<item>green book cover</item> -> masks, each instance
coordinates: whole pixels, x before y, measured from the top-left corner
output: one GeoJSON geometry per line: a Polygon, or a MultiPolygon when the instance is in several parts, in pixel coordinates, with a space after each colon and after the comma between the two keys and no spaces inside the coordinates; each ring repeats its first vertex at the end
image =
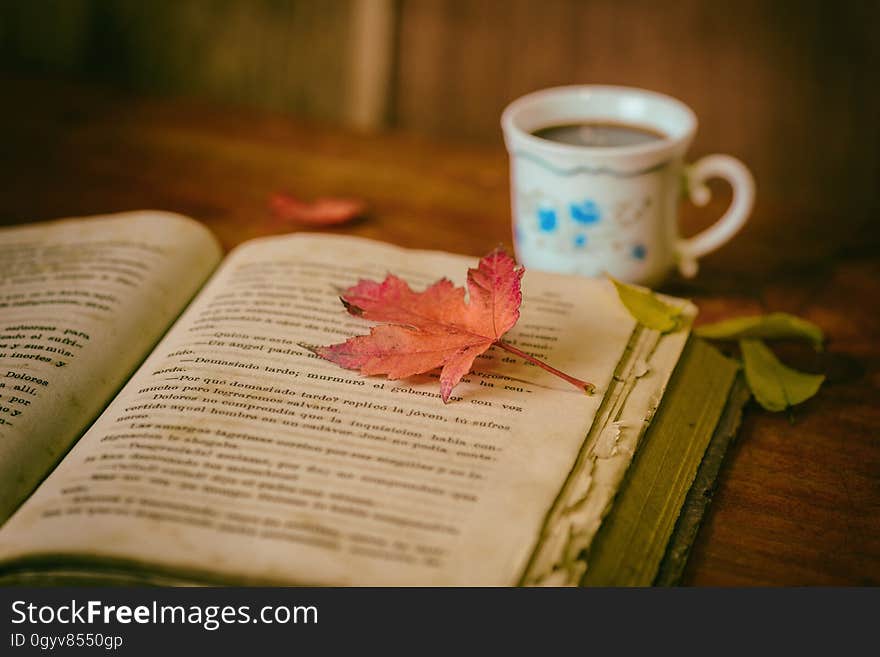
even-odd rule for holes
{"type": "Polygon", "coordinates": [[[742,409],[749,396],[738,373],[739,365],[705,342],[695,338],[690,340],[671,379],[662,403],[639,447],[609,513],[589,549],[588,568],[581,582],[586,586],[626,586],[671,585],[679,580],[706,508],[725,454],[738,426],[742,409]]]}

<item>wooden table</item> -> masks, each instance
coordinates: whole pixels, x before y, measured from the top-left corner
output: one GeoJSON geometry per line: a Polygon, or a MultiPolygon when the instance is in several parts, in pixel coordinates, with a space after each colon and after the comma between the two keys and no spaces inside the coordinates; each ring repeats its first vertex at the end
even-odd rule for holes
{"type": "MultiPolygon", "coordinates": [[[[266,210],[270,194],[283,189],[307,198],[326,195],[363,197],[373,208],[369,218],[335,230],[404,245],[482,255],[499,242],[510,243],[507,162],[502,146],[439,142],[401,134],[367,135],[281,117],[212,107],[189,102],[136,99],[97,89],[51,82],[6,79],[0,111],[0,223],[9,224],[60,217],[149,208],[178,211],[207,223],[227,248],[252,237],[285,231],[266,210]]],[[[673,281],[664,289],[696,299],[703,321],[765,310],[786,310],[816,321],[831,338],[825,353],[794,347],[782,353],[793,366],[826,372],[829,380],[818,397],[797,408],[794,420],[750,406],[689,562],[684,582],[697,585],[835,585],[880,584],[880,321],[880,243],[873,225],[854,225],[844,217],[808,215],[791,203],[764,203],[760,194],[755,217],[733,243],[707,259],[696,282],[673,281]]],[[[725,202],[724,194],[706,210],[683,209],[685,233],[719,215],[725,202]]]]}

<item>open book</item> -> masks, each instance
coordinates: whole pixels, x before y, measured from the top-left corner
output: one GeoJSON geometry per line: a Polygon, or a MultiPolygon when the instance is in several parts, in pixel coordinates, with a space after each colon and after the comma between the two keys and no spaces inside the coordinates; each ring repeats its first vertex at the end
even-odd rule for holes
{"type": "MultiPolygon", "coordinates": [[[[481,357],[444,406],[435,375],[396,381],[362,376],[320,359],[303,346],[334,343],[367,330],[366,323],[346,314],[337,293],[361,278],[381,278],[391,270],[418,288],[446,275],[460,285],[472,258],[436,252],[407,250],[360,238],[307,234],[265,238],[244,243],[223,259],[217,241],[205,227],[187,218],[158,211],[74,219],[0,230],[0,523],[0,579],[7,582],[195,582],[352,585],[494,585],[579,583],[603,553],[594,546],[641,441],[685,348],[695,308],[680,299],[685,326],[666,336],[637,325],[606,281],[527,271],[521,317],[509,342],[598,387],[592,397],[495,348],[481,357]]],[[[667,517],[663,549],[727,398],[735,372],[719,355],[712,382],[695,387],[707,400],[687,406],[699,421],[681,422],[674,407],[665,431],[670,442],[694,453],[672,465],[691,464],[675,480],[679,495],[671,506],[666,492],[653,489],[663,508],[633,525],[667,517]]],[[[633,537],[623,520],[615,532],[633,537]]]]}

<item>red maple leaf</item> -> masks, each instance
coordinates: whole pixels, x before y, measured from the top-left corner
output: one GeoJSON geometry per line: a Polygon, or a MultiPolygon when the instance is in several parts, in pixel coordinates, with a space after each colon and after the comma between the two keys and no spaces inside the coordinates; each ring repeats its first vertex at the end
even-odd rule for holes
{"type": "Polygon", "coordinates": [[[367,209],[367,205],[363,200],[352,198],[322,197],[309,202],[303,201],[289,194],[277,193],[270,198],[270,206],[277,219],[315,226],[342,224],[364,215],[367,209]]]}
{"type": "Polygon", "coordinates": [[[343,293],[341,300],[350,313],[365,319],[385,323],[373,327],[369,335],[352,337],[343,343],[314,348],[316,354],[345,368],[358,370],[365,375],[386,375],[390,379],[399,379],[440,368],[441,398],[447,402],[455,386],[470,370],[476,357],[495,344],[559,376],[583,390],[592,392],[592,385],[564,374],[501,340],[502,336],[517,323],[522,297],[520,286],[524,270],[500,247],[481,259],[477,268],[469,268],[467,276],[468,301],[464,289],[443,278],[421,292],[414,292],[405,281],[390,273],[382,283],[363,280],[343,293]]]}

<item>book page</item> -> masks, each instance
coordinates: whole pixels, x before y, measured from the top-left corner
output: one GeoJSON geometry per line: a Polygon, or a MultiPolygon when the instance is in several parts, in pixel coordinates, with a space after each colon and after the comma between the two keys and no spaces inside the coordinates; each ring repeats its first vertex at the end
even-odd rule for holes
{"type": "Polygon", "coordinates": [[[180,312],[220,259],[219,247],[206,228],[180,216],[156,212],[143,212],[82,219],[57,221],[0,229],[0,523],[7,518],[100,412],[180,312]]]}
{"type": "Polygon", "coordinates": [[[391,270],[419,289],[445,275],[461,285],[474,259],[433,252],[409,251],[363,239],[310,235],[255,240],[236,249],[116,399],[54,473],[0,533],[0,560],[44,556],[129,563],[154,572],[189,573],[211,580],[344,585],[515,585],[524,571],[551,506],[571,470],[635,326],[609,282],[526,272],[522,316],[508,337],[513,344],[598,387],[593,397],[495,347],[480,358],[446,405],[441,402],[436,374],[395,381],[358,375],[312,355],[303,345],[330,344],[367,331],[370,324],[347,314],[337,298],[341,290],[363,278],[381,278],[391,270]]]}

